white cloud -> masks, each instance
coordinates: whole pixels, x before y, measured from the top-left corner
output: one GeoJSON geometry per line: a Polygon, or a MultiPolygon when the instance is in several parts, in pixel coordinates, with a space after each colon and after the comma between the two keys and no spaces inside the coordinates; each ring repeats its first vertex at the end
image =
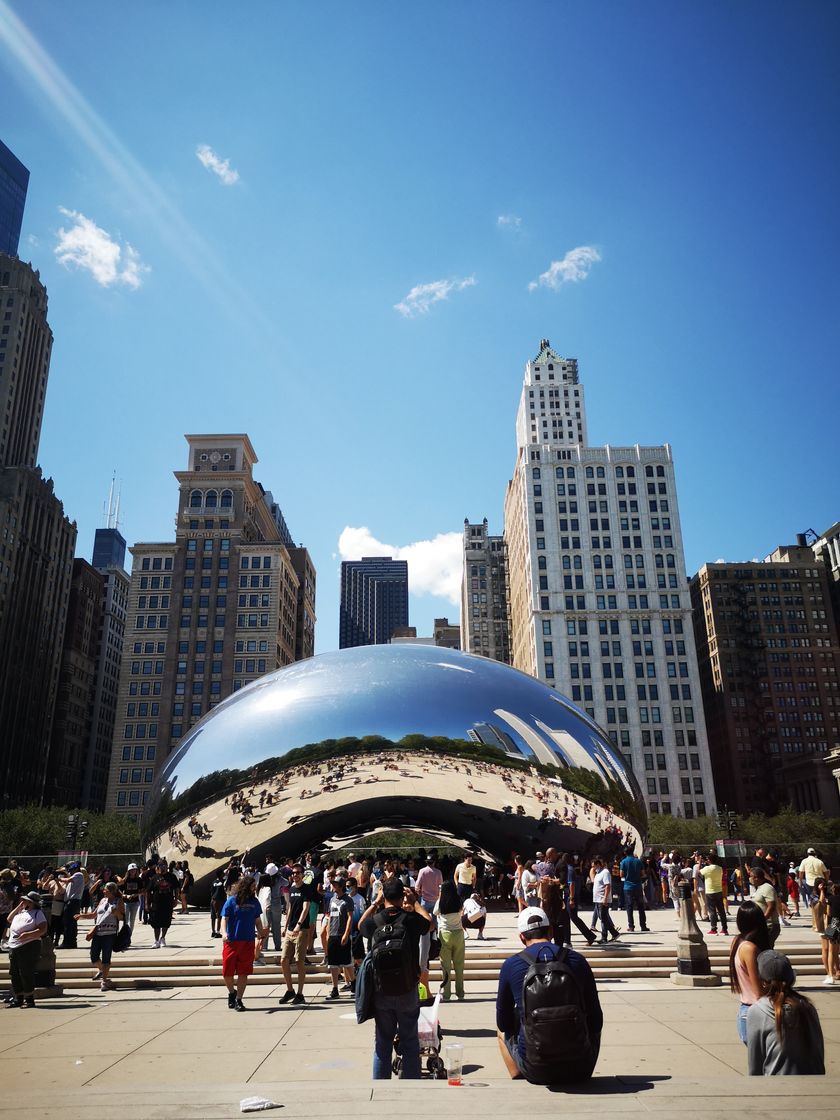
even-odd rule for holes
{"type": "Polygon", "coordinates": [[[120,284],[136,289],[141,286],[143,275],[151,270],[142,262],[137,251],[126,242],[123,246],[107,232],[81,213],[60,207],[60,212],[74,223],[67,229],[62,227],[58,231],[54,252],[57,260],[66,267],[72,265],[89,272],[97,282],[104,287],[120,284]]]}
{"type": "Polygon", "coordinates": [[[365,556],[388,556],[408,562],[409,591],[413,595],[430,595],[443,598],[457,606],[460,602],[463,555],[463,534],[459,532],[442,533],[430,540],[422,540],[403,546],[396,546],[378,541],[368,528],[346,526],[337,541],[341,560],[357,560],[365,556]]]}
{"type": "Polygon", "coordinates": [[[577,282],[584,279],[588,276],[593,264],[601,260],[601,256],[597,249],[591,246],[580,246],[568,251],[562,260],[552,262],[548,270],[540,275],[537,280],[529,283],[528,288],[532,291],[540,287],[547,287],[557,291],[563,284],[570,282],[577,282]]]}
{"type": "Polygon", "coordinates": [[[497,216],[497,227],[512,230],[520,230],[522,223],[522,218],[514,214],[505,214],[497,216]]]}
{"type": "Polygon", "coordinates": [[[394,309],[405,317],[410,318],[427,313],[433,304],[448,299],[450,292],[463,290],[476,284],[475,275],[461,279],[444,279],[424,284],[415,285],[409,292],[402,301],[394,305],[394,309]]]}
{"type": "Polygon", "coordinates": [[[215,151],[207,144],[200,144],[196,149],[196,156],[205,168],[214,173],[225,186],[233,185],[239,181],[239,173],[231,167],[228,159],[221,159],[215,151]]]}
{"type": "Polygon", "coordinates": [[[38,247],[40,244],[40,240],[35,234],[29,233],[27,236],[27,244],[32,247],[38,247]]]}

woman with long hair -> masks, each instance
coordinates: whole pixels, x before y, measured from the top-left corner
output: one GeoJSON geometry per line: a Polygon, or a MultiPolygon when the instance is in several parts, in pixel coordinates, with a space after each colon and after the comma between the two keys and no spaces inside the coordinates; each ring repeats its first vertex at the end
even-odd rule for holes
{"type": "Polygon", "coordinates": [[[840,979],[840,884],[834,883],[830,884],[823,880],[819,889],[821,901],[826,905],[826,920],[824,932],[820,935],[822,943],[822,962],[826,972],[826,978],[821,982],[825,985],[833,985],[836,979],[840,979]]]}
{"type": "Polygon", "coordinates": [[[769,933],[762,909],[755,903],[748,901],[740,905],[736,915],[736,924],[739,932],[732,942],[729,961],[730,990],[741,998],[737,1022],[739,1038],[746,1046],[747,1040],[746,1020],[749,1009],[762,995],[761,981],[757,965],[758,954],[770,949],[769,933]]]}
{"type": "Polygon", "coordinates": [[[518,853],[514,857],[515,868],[513,878],[512,895],[516,902],[517,908],[520,913],[525,907],[524,892],[522,884],[522,876],[525,867],[523,858],[518,853]]]}
{"type": "Polygon", "coordinates": [[[237,882],[235,893],[229,896],[223,905],[221,913],[222,951],[222,974],[228,993],[228,1008],[241,1012],[245,1010],[242,997],[253,969],[257,942],[262,940],[265,931],[261,920],[262,907],[255,895],[255,880],[249,876],[244,876],[237,882]]]}
{"type": "Polygon", "coordinates": [[[133,933],[140,906],[140,897],[142,886],[138,865],[132,862],[128,864],[125,876],[116,880],[122,894],[125,908],[125,919],[133,933]]]}
{"type": "Polygon", "coordinates": [[[747,1019],[748,1074],[753,1075],[821,1075],[825,1073],[823,1036],[818,1016],[813,1003],[794,988],[796,975],[787,957],[773,949],[758,953],[757,968],[761,984],[761,997],[749,1008],[747,1019]]]}
{"type": "Polygon", "coordinates": [[[446,878],[442,883],[440,897],[435,905],[433,913],[437,919],[440,942],[440,965],[443,976],[442,998],[447,1001],[451,999],[451,972],[454,971],[456,996],[460,1001],[465,998],[464,991],[465,934],[462,925],[462,902],[452,878],[446,878]]]}

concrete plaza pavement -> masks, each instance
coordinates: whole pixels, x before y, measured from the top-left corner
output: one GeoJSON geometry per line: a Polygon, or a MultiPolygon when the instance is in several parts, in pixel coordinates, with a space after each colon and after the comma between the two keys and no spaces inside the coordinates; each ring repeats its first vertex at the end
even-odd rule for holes
{"type": "MultiPolygon", "coordinates": [[[[566,1118],[617,1107],[630,1113],[653,1112],[686,1120],[698,1116],[804,1111],[817,1116],[840,1116],[840,986],[822,987],[819,976],[805,977],[800,986],[816,1002],[826,1039],[826,1078],[746,1078],[746,1053],[735,1032],[736,1001],[726,987],[686,991],[660,979],[613,979],[598,982],[605,1019],[600,1058],[593,1081],[556,1099],[556,1092],[509,1080],[498,1053],[494,1020],[495,982],[468,979],[466,1001],[444,1004],[441,1019],[446,1039],[464,1045],[464,1086],[459,1090],[441,1082],[371,1082],[372,1024],[356,1025],[351,999],[327,1003],[328,984],[307,984],[305,1006],[278,1005],[284,986],[278,975],[277,986],[261,985],[245,993],[246,1013],[229,1011],[221,981],[210,986],[135,989],[102,993],[92,981],[89,992],[76,989],[42,1000],[35,1010],[0,1009],[0,1112],[60,1109],[66,1120],[93,1115],[102,1120],[136,1114],[151,1117],[228,1117],[238,1114],[241,1098],[262,1095],[282,1105],[282,1116],[315,1116],[349,1109],[375,1115],[401,1110],[413,1115],[430,1108],[443,1117],[479,1110],[490,1117],[521,1109],[536,1117],[562,1111],[566,1118]]],[[[192,914],[173,923],[168,953],[219,955],[218,941],[209,941],[207,914],[192,914]]],[[[674,913],[663,910],[650,913],[651,935],[627,935],[631,956],[645,945],[675,946],[674,913]]],[[[518,950],[512,913],[490,914],[487,931],[491,947],[518,950]]],[[[804,919],[784,932],[778,948],[817,941],[804,919]]],[[[144,947],[152,933],[139,926],[131,953],[153,956],[164,951],[144,947]]],[[[84,949],[66,952],[83,957],[84,949]]]]}

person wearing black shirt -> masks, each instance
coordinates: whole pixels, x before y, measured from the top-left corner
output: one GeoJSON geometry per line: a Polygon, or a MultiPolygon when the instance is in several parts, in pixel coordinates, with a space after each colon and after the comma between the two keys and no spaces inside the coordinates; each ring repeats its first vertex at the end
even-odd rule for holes
{"type": "Polygon", "coordinates": [[[166,862],[162,860],[157,874],[150,877],[148,884],[149,924],[151,924],[155,935],[154,948],[165,947],[166,934],[171,925],[174,906],[181,885],[174,873],[168,870],[166,862]]]}
{"type": "Polygon", "coordinates": [[[417,983],[420,975],[419,956],[420,937],[429,930],[430,917],[411,888],[405,887],[399,878],[395,877],[384,881],[380,899],[366,910],[359,921],[359,930],[365,938],[372,938],[377,929],[398,919],[403,923],[412,956],[414,983],[408,992],[402,995],[385,995],[374,991],[375,1050],[373,1064],[373,1080],[391,1079],[394,1038],[399,1034],[403,1064],[402,1079],[420,1079],[421,1073],[418,1032],[419,998],[417,983]]]}
{"type": "Polygon", "coordinates": [[[298,862],[292,866],[285,931],[282,949],[281,964],[287,990],[279,1003],[305,1004],[303,989],[305,977],[305,956],[309,938],[310,922],[310,905],[317,897],[317,888],[311,883],[305,883],[303,867],[298,862]],[[298,986],[296,994],[292,986],[291,961],[296,960],[298,986]]]}

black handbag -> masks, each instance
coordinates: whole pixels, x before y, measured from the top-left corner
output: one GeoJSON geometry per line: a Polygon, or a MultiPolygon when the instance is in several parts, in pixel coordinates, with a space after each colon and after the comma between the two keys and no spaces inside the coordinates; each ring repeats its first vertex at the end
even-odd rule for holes
{"type": "Polygon", "coordinates": [[[113,947],[113,952],[123,952],[130,948],[131,942],[131,926],[125,921],[116,936],[113,947]]]}

